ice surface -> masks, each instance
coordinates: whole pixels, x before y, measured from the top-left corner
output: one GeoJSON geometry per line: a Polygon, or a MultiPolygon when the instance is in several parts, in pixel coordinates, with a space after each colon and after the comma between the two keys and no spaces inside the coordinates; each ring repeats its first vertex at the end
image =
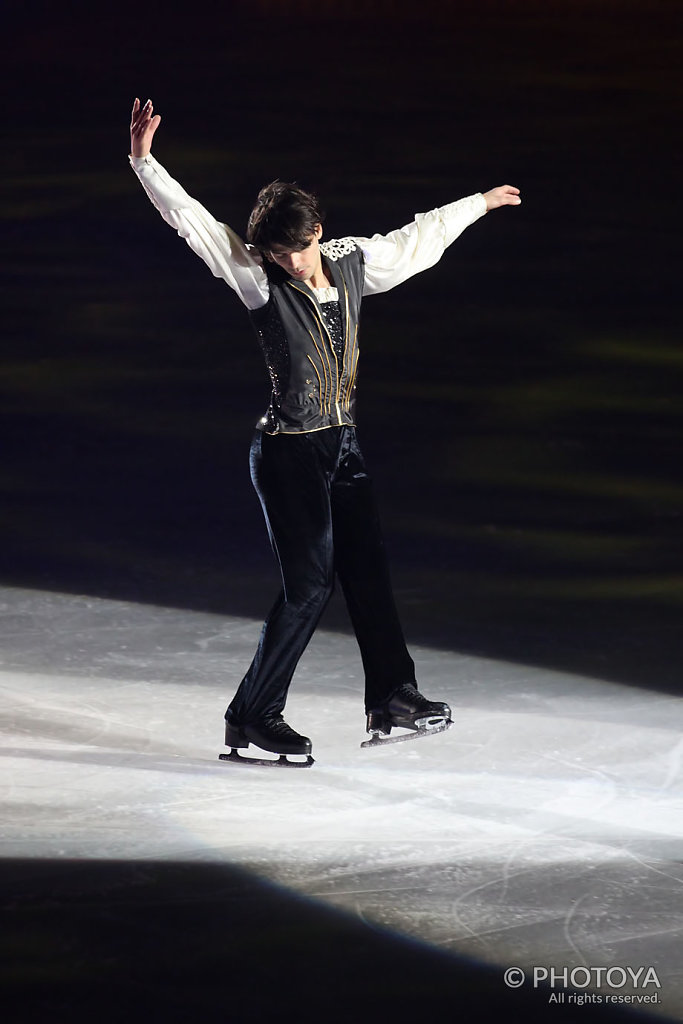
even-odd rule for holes
{"type": "Polygon", "coordinates": [[[83,597],[7,588],[0,590],[3,766],[2,851],[6,858],[161,859],[241,865],[300,894],[356,914],[371,926],[382,926],[490,964],[523,966],[656,966],[660,1014],[683,1015],[683,981],[680,961],[683,892],[682,700],[592,679],[428,649],[413,649],[422,688],[431,698],[450,701],[456,722],[449,732],[411,743],[361,751],[364,730],[361,666],[353,637],[323,632],[316,634],[297,673],[286,713],[291,725],[312,737],[316,766],[307,771],[265,770],[221,763],[223,711],[254,650],[260,622],[83,597]]]}

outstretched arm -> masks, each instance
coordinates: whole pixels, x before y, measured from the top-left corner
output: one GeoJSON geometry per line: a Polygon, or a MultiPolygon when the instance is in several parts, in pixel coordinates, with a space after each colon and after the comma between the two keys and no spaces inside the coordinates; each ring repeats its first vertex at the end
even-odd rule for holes
{"type": "Polygon", "coordinates": [[[384,236],[376,234],[370,238],[355,238],[363,252],[365,257],[364,295],[373,294],[386,291],[437,263],[445,250],[470,225],[489,211],[503,205],[520,205],[519,189],[505,184],[484,194],[478,193],[424,214],[418,214],[413,222],[384,236]]]}
{"type": "Polygon", "coordinates": [[[133,105],[130,128],[131,142],[130,162],[148,196],[165,221],[183,237],[195,253],[201,257],[215,276],[221,278],[236,291],[243,303],[252,310],[266,303],[269,295],[267,279],[259,253],[252,247],[247,245],[226,225],[218,221],[174,179],[168,173],[151,154],[152,139],[161,121],[160,115],[154,115],[152,102],[148,99],[142,108],[137,97],[133,105]]]}

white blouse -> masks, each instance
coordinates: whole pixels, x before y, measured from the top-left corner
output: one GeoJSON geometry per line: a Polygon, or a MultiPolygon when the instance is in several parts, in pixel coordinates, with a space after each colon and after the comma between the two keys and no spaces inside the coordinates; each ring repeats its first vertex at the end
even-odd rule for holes
{"type": "MultiPolygon", "coordinates": [[[[147,157],[129,157],[130,162],[151,201],[163,217],[204,261],[215,276],[223,279],[238,295],[247,308],[254,309],[266,304],[269,297],[268,281],[259,251],[253,246],[243,242],[230,227],[216,220],[200,203],[189,196],[150,153],[147,157]]],[[[343,252],[354,242],[363,252],[365,263],[364,296],[386,291],[438,262],[445,249],[470,225],[486,213],[486,202],[481,192],[425,213],[416,215],[414,221],[385,235],[359,236],[322,243],[322,248],[328,258],[335,259],[335,251],[343,252]]],[[[336,289],[322,289],[321,302],[337,299],[336,289]]]]}

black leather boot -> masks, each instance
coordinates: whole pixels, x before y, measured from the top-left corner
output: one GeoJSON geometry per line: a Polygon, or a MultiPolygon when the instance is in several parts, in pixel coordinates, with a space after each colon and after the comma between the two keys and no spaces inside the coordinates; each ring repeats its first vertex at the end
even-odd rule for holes
{"type": "Polygon", "coordinates": [[[404,684],[393,693],[390,698],[377,708],[370,710],[367,715],[367,732],[375,734],[381,733],[389,735],[393,727],[410,729],[416,731],[433,728],[438,725],[451,724],[451,709],[447,703],[430,701],[419,692],[414,684],[404,684]]]}
{"type": "Polygon", "coordinates": [[[282,715],[278,715],[253,723],[238,727],[226,721],[225,745],[234,748],[246,748],[251,743],[264,750],[280,754],[298,754],[307,755],[311,753],[312,745],[310,739],[295,732],[284,720],[282,715]]]}

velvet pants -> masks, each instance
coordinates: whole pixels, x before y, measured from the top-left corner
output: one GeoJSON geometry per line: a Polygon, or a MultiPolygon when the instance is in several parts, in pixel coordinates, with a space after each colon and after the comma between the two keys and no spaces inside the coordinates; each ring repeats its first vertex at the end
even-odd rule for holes
{"type": "Polygon", "coordinates": [[[414,664],[407,650],[394,601],[372,486],[353,427],[342,426],[309,433],[269,435],[256,430],[250,453],[251,476],[264,512],[271,542],[281,570],[282,588],[264,624],[254,658],[225,716],[235,725],[249,724],[283,711],[292,676],[339,578],[360,649],[365,675],[365,703],[367,711],[383,702],[399,685],[415,681],[414,664]]]}

